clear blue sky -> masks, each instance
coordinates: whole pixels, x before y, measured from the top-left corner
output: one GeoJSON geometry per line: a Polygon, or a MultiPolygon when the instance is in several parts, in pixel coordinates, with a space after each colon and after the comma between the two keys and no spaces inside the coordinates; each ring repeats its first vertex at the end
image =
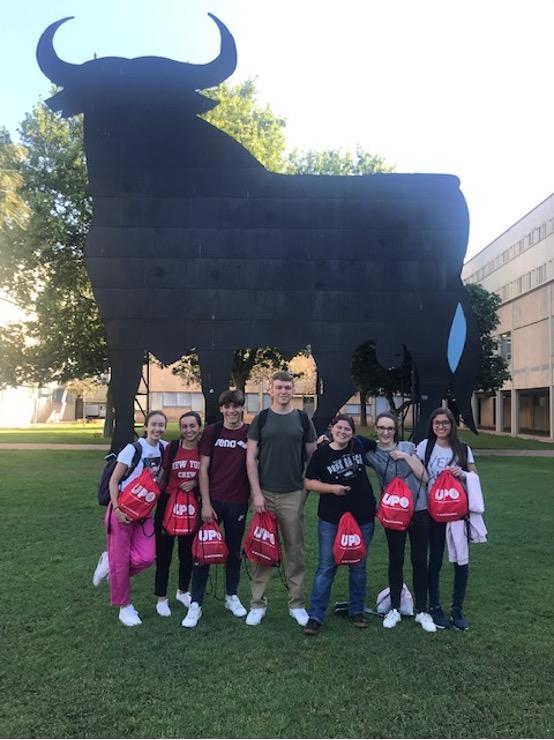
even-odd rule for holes
{"type": "Polygon", "coordinates": [[[218,34],[206,12],[214,12],[228,25],[238,44],[239,64],[231,83],[257,75],[261,97],[286,118],[289,144],[303,148],[353,148],[357,142],[372,153],[381,154],[401,172],[446,172],[459,175],[471,214],[470,255],[479,250],[553,191],[554,161],[552,99],[554,0],[342,0],[336,3],[311,0],[45,0],[1,1],[2,25],[0,52],[2,103],[0,122],[13,132],[40,95],[46,96],[50,86],[35,64],[35,46],[41,32],[51,22],[67,15],[75,15],[56,35],[56,48],[61,57],[76,64],[90,59],[94,54],[125,56],[159,55],[203,63],[218,53],[218,34]]]}

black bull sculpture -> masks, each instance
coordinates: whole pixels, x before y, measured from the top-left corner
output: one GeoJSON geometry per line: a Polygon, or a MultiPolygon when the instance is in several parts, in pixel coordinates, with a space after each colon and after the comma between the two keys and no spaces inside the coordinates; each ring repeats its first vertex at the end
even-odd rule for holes
{"type": "Polygon", "coordinates": [[[113,448],[133,438],[134,397],[139,383],[145,349],[167,364],[194,350],[198,353],[208,421],[216,417],[217,394],[228,385],[233,355],[237,348],[271,345],[292,353],[310,344],[325,388],[313,420],[320,431],[354,391],[350,368],[353,351],[367,340],[375,340],[379,362],[388,369],[401,363],[405,345],[416,364],[420,393],[420,421],[415,435],[421,437],[428,413],[437,406],[450,382],[465,422],[473,429],[470,397],[479,362],[479,336],[460,277],[470,221],[457,177],[445,175],[297,176],[270,173],[236,141],[197,116],[217,104],[196,91],[220,84],[236,67],[236,46],[226,26],[212,15],[221,35],[221,53],[210,64],[196,65],[156,57],[95,59],[80,65],[66,63],[56,55],[52,41],[56,30],[67,18],[52,24],[43,32],[36,51],[40,69],[62,90],[47,101],[51,109],[67,116],[84,113],[84,145],[95,212],[86,246],[86,264],[106,331],[116,423],[113,448]]]}

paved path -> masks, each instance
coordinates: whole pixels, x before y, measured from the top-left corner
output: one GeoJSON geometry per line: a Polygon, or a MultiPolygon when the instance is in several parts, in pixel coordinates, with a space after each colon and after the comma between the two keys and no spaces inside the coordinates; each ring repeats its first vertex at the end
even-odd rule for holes
{"type": "Polygon", "coordinates": [[[473,453],[477,456],[481,457],[488,456],[521,457],[554,457],[554,450],[520,450],[498,449],[481,449],[481,450],[472,448],[473,453]]]}

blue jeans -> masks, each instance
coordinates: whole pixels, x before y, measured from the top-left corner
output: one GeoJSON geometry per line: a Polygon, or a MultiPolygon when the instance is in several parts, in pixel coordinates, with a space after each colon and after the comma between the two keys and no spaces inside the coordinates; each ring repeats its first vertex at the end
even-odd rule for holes
{"type": "MultiPolygon", "coordinates": [[[[319,561],[317,570],[314,577],[311,598],[310,618],[322,623],[324,619],[330,596],[331,589],[337,568],[333,553],[333,546],[338,526],[318,518],[318,533],[319,561]]],[[[366,593],[366,559],[360,563],[349,567],[349,591],[348,614],[352,616],[364,613],[364,601],[366,593]]],[[[371,541],[374,530],[374,522],[369,522],[360,526],[367,550],[371,541]]]]}

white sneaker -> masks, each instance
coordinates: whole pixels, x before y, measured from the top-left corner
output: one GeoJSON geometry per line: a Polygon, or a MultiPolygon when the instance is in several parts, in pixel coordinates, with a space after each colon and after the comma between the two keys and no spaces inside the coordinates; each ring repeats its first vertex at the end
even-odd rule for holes
{"type": "Polygon", "coordinates": [[[137,626],[143,624],[137,612],[132,604],[130,604],[124,607],[120,607],[119,614],[119,620],[126,626],[130,627],[137,626]]]}
{"type": "Polygon", "coordinates": [[[394,628],[401,620],[401,616],[397,609],[391,609],[384,618],[383,623],[383,628],[394,628]]]}
{"type": "Polygon", "coordinates": [[[246,624],[250,626],[254,626],[259,625],[262,620],[266,614],[266,606],[261,608],[251,608],[246,618],[246,624]]]}
{"type": "Polygon", "coordinates": [[[105,550],[100,557],[92,578],[92,582],[95,587],[98,587],[101,583],[109,574],[109,565],[108,554],[105,550]]]}
{"type": "Polygon", "coordinates": [[[240,601],[239,597],[235,594],[236,595],[226,595],[225,600],[225,608],[231,611],[232,614],[236,617],[243,617],[247,615],[247,611],[244,607],[240,601]]]}
{"type": "Polygon", "coordinates": [[[436,632],[437,628],[430,614],[425,612],[418,612],[415,617],[415,622],[420,624],[424,631],[429,632],[436,632]]]}
{"type": "Polygon", "coordinates": [[[156,610],[159,616],[163,617],[167,617],[171,616],[171,608],[170,610],[168,599],[164,599],[166,600],[156,602],[156,610]]]}
{"type": "Polygon", "coordinates": [[[202,615],[202,610],[200,605],[196,602],[192,602],[189,607],[186,617],[182,620],[181,625],[184,627],[191,628],[195,628],[202,615]]]}
{"type": "Polygon", "coordinates": [[[309,616],[307,612],[304,608],[289,608],[289,615],[296,620],[297,623],[301,626],[306,626],[309,619],[309,616]]]}
{"type": "Polygon", "coordinates": [[[184,592],[177,591],[175,596],[176,600],[180,602],[184,606],[188,609],[191,605],[192,601],[191,598],[191,594],[189,591],[182,593],[184,592]]]}

